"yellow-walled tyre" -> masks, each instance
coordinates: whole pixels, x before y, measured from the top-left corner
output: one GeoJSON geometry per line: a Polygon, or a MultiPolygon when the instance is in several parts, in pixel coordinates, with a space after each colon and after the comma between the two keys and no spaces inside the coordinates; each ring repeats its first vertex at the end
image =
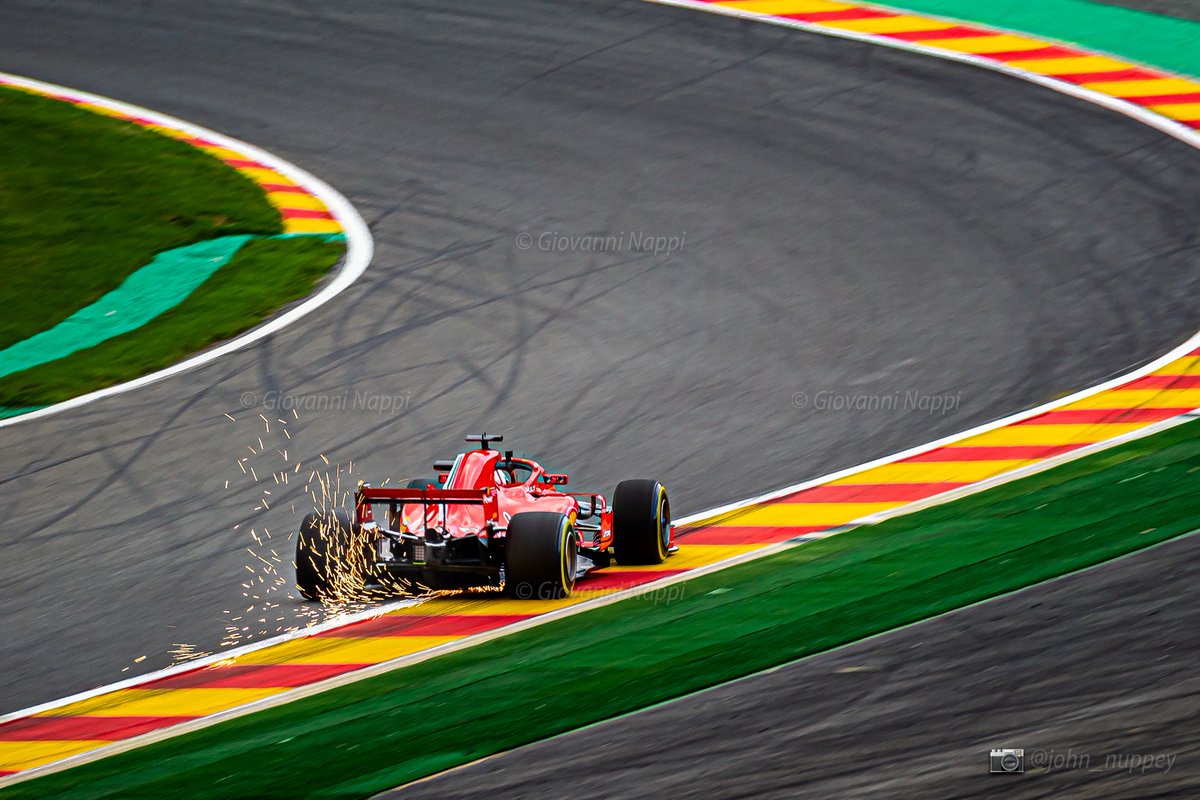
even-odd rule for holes
{"type": "Polygon", "coordinates": [[[619,482],[613,496],[613,545],[618,565],[652,565],[661,563],[667,558],[671,531],[670,505],[665,487],[656,481],[644,479],[635,479],[619,482]]]}
{"type": "Polygon", "coordinates": [[[575,585],[577,545],[574,525],[567,515],[549,512],[526,512],[514,515],[509,523],[506,535],[505,589],[511,595],[520,599],[557,599],[569,596],[575,585]]]}

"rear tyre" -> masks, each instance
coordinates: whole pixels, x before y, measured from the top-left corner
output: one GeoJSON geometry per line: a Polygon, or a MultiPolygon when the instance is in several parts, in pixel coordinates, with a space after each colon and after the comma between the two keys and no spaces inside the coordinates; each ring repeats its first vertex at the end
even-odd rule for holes
{"type": "Polygon", "coordinates": [[[568,515],[548,512],[527,512],[514,515],[511,519],[506,534],[505,586],[508,593],[519,599],[556,599],[569,596],[575,583],[577,545],[574,527],[568,515]]]}
{"type": "Polygon", "coordinates": [[[652,565],[662,563],[668,555],[671,526],[670,506],[665,487],[656,481],[644,479],[633,479],[620,482],[613,495],[613,545],[617,562],[622,565],[652,565]]]}
{"type": "Polygon", "coordinates": [[[366,580],[368,543],[361,529],[356,529],[346,512],[338,511],[331,514],[312,513],[305,517],[300,527],[296,549],[296,586],[304,597],[309,600],[330,601],[353,599],[363,596],[366,580]]]}
{"type": "Polygon", "coordinates": [[[416,478],[408,481],[405,488],[412,489],[424,490],[427,486],[432,485],[436,488],[439,484],[436,478],[416,478]]]}

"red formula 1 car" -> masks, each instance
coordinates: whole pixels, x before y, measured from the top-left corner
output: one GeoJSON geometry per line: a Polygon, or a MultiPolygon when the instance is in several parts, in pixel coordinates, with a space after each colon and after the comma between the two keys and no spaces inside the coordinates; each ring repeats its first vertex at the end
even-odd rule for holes
{"type": "Polygon", "coordinates": [[[447,462],[437,462],[438,478],[410,482],[408,488],[375,488],[360,482],[356,493],[354,519],[344,513],[307,515],[298,534],[296,560],[297,586],[306,598],[320,600],[352,597],[371,583],[400,591],[416,585],[432,589],[503,588],[517,598],[549,599],[569,596],[578,580],[591,570],[611,565],[613,558],[622,565],[660,563],[676,549],[667,490],[657,481],[641,479],[620,481],[609,503],[602,494],[562,491],[569,476],[547,472],[536,461],[489,447],[504,437],[479,433],[466,438],[480,445],[447,462]]]}

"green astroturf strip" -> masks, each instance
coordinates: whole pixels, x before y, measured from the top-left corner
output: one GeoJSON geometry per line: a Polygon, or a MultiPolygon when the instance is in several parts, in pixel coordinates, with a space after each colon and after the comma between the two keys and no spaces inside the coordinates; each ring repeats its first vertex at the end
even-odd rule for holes
{"type": "Polygon", "coordinates": [[[904,0],[890,5],[915,12],[956,18],[1078,44],[1084,47],[1111,53],[1176,72],[1200,77],[1200,23],[1080,0],[908,0],[904,0]]]}
{"type": "Polygon", "coordinates": [[[341,236],[284,236],[280,216],[258,185],[214,157],[180,141],[66,103],[0,87],[0,307],[0,418],[55,403],[166,367],[193,352],[247,330],[285,304],[307,296],[344,253],[341,236]]]}
{"type": "Polygon", "coordinates": [[[141,327],[65,357],[0,378],[0,407],[21,407],[46,405],[162,368],[195,351],[231,337],[257,323],[284,304],[308,296],[315,284],[335,265],[346,249],[339,237],[305,236],[250,240],[181,303],[149,321],[141,327]]]}
{"type": "Polygon", "coordinates": [[[43,406],[10,407],[0,406],[0,419],[18,416],[40,409],[43,406]]]}
{"type": "Polygon", "coordinates": [[[816,542],[685,582],[670,603],[660,594],[626,600],[193,733],[12,787],[2,797],[360,797],[469,761],[831,648],[1134,551],[1193,530],[1200,516],[1200,423],[1194,422],[971,497],[816,542]]]}
{"type": "Polygon", "coordinates": [[[55,326],[0,350],[0,378],[63,357],[80,350],[95,346],[108,339],[135,330],[181,302],[219,268],[230,261],[251,236],[242,235],[217,238],[160,253],[147,265],[131,274],[117,287],[92,304],[80,309],[55,326]]]}
{"type": "Polygon", "coordinates": [[[217,237],[244,234],[271,235],[281,232],[280,216],[253,182],[210,155],[191,146],[125,122],[80,109],[71,104],[0,87],[0,265],[4,278],[0,285],[0,349],[48,329],[120,285],[127,276],[151,262],[155,254],[217,237]]]}

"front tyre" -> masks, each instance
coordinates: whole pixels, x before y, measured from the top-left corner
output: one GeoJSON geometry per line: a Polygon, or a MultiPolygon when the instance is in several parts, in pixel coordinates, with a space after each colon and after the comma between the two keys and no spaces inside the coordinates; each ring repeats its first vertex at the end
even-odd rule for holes
{"type": "Polygon", "coordinates": [[[514,515],[509,522],[506,537],[505,585],[508,593],[520,599],[557,599],[569,596],[575,585],[577,545],[574,527],[568,515],[549,512],[526,512],[514,515]]]}
{"type": "Polygon", "coordinates": [[[671,532],[670,506],[665,487],[656,481],[644,479],[633,479],[620,482],[613,495],[613,545],[617,562],[622,565],[652,565],[661,563],[667,558],[671,532]]]}
{"type": "Polygon", "coordinates": [[[339,511],[329,514],[311,513],[305,517],[300,527],[296,548],[296,586],[307,600],[333,601],[359,598],[363,595],[367,576],[367,547],[361,529],[356,529],[346,512],[339,511]]]}

